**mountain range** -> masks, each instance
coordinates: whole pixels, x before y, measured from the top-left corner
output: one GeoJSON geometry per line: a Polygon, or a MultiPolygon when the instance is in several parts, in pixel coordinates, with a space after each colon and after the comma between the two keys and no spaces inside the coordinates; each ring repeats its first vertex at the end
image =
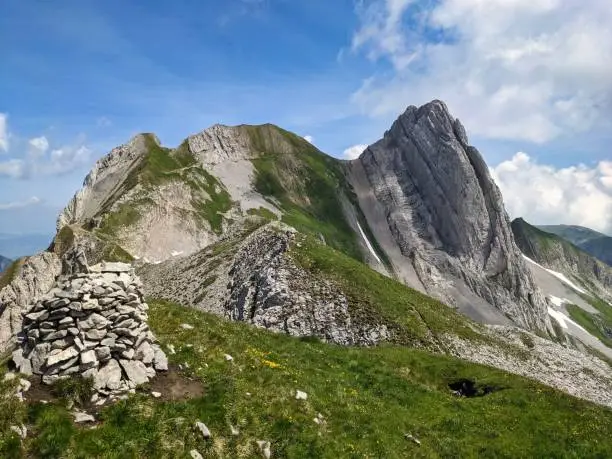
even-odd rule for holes
{"type": "Polygon", "coordinates": [[[163,148],[153,134],[139,135],[101,160],[88,176],[83,187],[58,218],[58,231],[67,226],[86,229],[101,240],[112,240],[136,258],[161,263],[176,254],[190,255],[217,241],[238,226],[245,215],[259,212],[272,215],[302,232],[311,234],[338,250],[407,285],[447,302],[477,321],[502,324],[515,323],[537,331],[551,328],[543,298],[539,293],[514,243],[500,193],[478,151],[469,145],[463,128],[439,100],[419,108],[409,106],[380,141],[370,146],[357,160],[344,162],[326,155],[302,138],[272,125],[227,127],[218,125],[188,138],[176,149],[163,148]]]}
{"type": "MultiPolygon", "coordinates": [[[[560,425],[568,419],[592,419],[575,451],[583,457],[612,452],[608,439],[612,402],[611,268],[568,240],[507,216],[502,196],[478,150],[469,144],[465,129],[440,100],[419,107],[409,106],[383,135],[355,160],[345,161],[326,155],[305,139],[274,125],[213,126],[187,138],[176,148],[163,147],[154,134],[139,134],[99,160],[58,218],[56,235],[48,250],[22,260],[0,280],[0,351],[34,339],[21,317],[60,285],[86,285],[90,274],[81,265],[109,266],[121,273],[126,262],[135,268],[151,307],[151,325],[167,349],[171,363],[193,379],[206,381],[208,395],[189,402],[189,409],[169,403],[156,419],[156,438],[164,438],[162,423],[205,411],[218,432],[240,423],[245,434],[221,434],[217,447],[228,457],[253,454],[262,437],[270,436],[279,456],[350,457],[348,444],[357,443],[360,452],[385,451],[385,457],[414,455],[421,444],[425,455],[514,455],[543,456],[560,453],[571,432],[560,425]],[[378,446],[366,442],[359,428],[373,425],[364,414],[381,418],[378,446]],[[493,414],[484,400],[469,408],[476,425],[459,413],[468,406],[467,396],[491,400],[500,411],[493,414]],[[407,407],[436,422],[414,425],[402,410],[407,407]],[[290,401],[280,401],[295,385],[307,385],[309,396],[299,389],[290,401]],[[397,439],[393,425],[398,420],[404,429],[416,429],[421,440],[408,430],[397,439]],[[447,406],[445,421],[424,407],[447,406]],[[263,426],[248,412],[256,412],[277,427],[263,426]],[[317,427],[318,434],[293,421],[295,417],[317,427]],[[549,427],[527,440],[533,425],[549,427]],[[326,434],[327,419],[336,436],[326,434]],[[552,423],[563,432],[551,436],[552,423]],[[293,431],[293,447],[287,439],[287,430],[293,431]],[[509,422],[519,423],[518,429],[506,429],[509,422]],[[258,392],[264,393],[268,401],[260,402],[258,392]],[[347,387],[332,386],[337,378],[347,387]],[[461,441],[463,428],[470,438],[461,441]],[[504,442],[489,441],[499,435],[504,442]]],[[[122,430],[111,406],[92,444],[106,444],[122,430]]],[[[143,413],[161,409],[135,396],[122,405],[143,413]]],[[[184,445],[196,444],[191,427],[179,426],[184,445]]],[[[72,437],[72,451],[84,451],[86,443],[72,437]]],[[[70,293],[60,293],[58,304],[70,304],[70,293]]],[[[109,291],[110,301],[130,295],[109,291]]]]}
{"type": "Polygon", "coordinates": [[[6,270],[10,265],[12,261],[8,258],[4,257],[0,255],[0,273],[6,270]]]}
{"type": "Polygon", "coordinates": [[[596,231],[584,227],[572,225],[546,225],[538,227],[545,231],[555,234],[569,241],[594,257],[612,266],[612,237],[596,231]]]}

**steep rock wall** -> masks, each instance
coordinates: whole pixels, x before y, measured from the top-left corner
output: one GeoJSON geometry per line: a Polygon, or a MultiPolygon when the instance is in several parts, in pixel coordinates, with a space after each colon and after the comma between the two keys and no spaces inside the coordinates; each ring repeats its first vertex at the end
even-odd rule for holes
{"type": "Polygon", "coordinates": [[[535,284],[516,247],[501,195],[478,151],[470,146],[463,125],[451,116],[443,102],[435,101],[419,108],[411,106],[398,119],[380,141],[368,147],[360,157],[348,164],[349,172],[365,215],[378,241],[387,253],[398,275],[405,283],[454,305],[473,318],[489,323],[508,324],[508,318],[522,327],[544,330],[549,327],[545,300],[535,284]]]}

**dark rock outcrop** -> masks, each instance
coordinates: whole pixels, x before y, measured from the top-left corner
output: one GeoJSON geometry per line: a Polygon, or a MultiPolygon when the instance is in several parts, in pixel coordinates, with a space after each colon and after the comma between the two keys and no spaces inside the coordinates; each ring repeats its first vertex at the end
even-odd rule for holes
{"type": "Polygon", "coordinates": [[[545,300],[535,284],[514,241],[500,191],[490,176],[487,166],[476,148],[469,145],[465,130],[459,121],[451,116],[443,102],[434,101],[419,108],[411,106],[397,119],[381,140],[368,147],[360,157],[349,164],[350,176],[362,209],[379,244],[386,253],[395,272],[402,281],[459,308],[463,312],[480,321],[503,324],[511,321],[526,328],[543,330],[549,327],[545,300]]]}
{"type": "Polygon", "coordinates": [[[295,230],[281,223],[274,222],[260,228],[250,235],[236,234],[225,239],[212,250],[205,250],[180,259],[170,260],[160,264],[143,266],[140,271],[146,294],[152,297],[161,298],[208,311],[231,320],[250,323],[257,327],[301,337],[314,336],[336,344],[370,346],[390,339],[392,332],[384,323],[365,323],[352,315],[347,298],[340,288],[332,283],[316,279],[288,256],[290,245],[296,236],[295,230]]]}

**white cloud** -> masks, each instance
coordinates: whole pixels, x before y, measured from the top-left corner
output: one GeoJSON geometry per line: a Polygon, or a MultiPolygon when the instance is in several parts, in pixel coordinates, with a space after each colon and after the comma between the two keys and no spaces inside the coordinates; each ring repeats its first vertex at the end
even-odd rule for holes
{"type": "Polygon", "coordinates": [[[49,148],[49,143],[45,135],[40,137],[33,138],[28,141],[31,148],[31,153],[36,156],[44,154],[49,148]]]}
{"type": "Polygon", "coordinates": [[[490,171],[501,190],[507,210],[512,217],[522,217],[532,224],[573,224],[585,226],[603,232],[612,233],[612,161],[603,161],[593,168],[583,165],[561,168],[539,164],[526,154],[519,152],[511,159],[503,162],[490,171]]]}
{"type": "Polygon", "coordinates": [[[305,140],[312,144],[314,144],[314,140],[313,136],[309,135],[307,135],[303,137],[305,140]]]}
{"type": "Polygon", "coordinates": [[[13,178],[23,178],[25,175],[25,162],[20,159],[11,159],[9,160],[0,162],[0,177],[5,176],[13,178]]]}
{"type": "Polygon", "coordinates": [[[359,144],[350,147],[344,150],[343,154],[343,158],[348,159],[354,159],[358,158],[361,154],[368,146],[369,145],[359,144]]]}
{"type": "Polygon", "coordinates": [[[86,145],[69,145],[54,149],[48,153],[49,148],[49,144],[46,138],[41,137],[33,139],[29,142],[30,149],[24,158],[14,158],[0,162],[0,177],[4,176],[12,178],[19,179],[41,176],[52,176],[61,175],[72,171],[89,163],[93,152],[86,145]]]}
{"type": "Polygon", "coordinates": [[[391,74],[379,74],[366,80],[358,91],[353,94],[353,100],[366,112],[374,116],[401,112],[407,104],[419,104],[435,98],[445,100],[451,109],[473,133],[490,138],[522,140],[543,143],[562,135],[591,130],[602,124],[609,125],[612,118],[612,42],[612,0],[583,0],[579,2],[556,0],[440,0],[436,2],[419,2],[408,0],[375,0],[357,9],[361,24],[353,36],[352,50],[364,53],[373,60],[386,59],[393,65],[391,74]]]}
{"type": "Polygon", "coordinates": [[[0,112],[0,150],[7,152],[9,147],[7,119],[7,115],[0,112]]]}
{"type": "Polygon", "coordinates": [[[28,207],[41,203],[41,199],[35,196],[34,196],[24,201],[18,201],[6,203],[0,203],[0,211],[5,210],[10,210],[28,207]]]}
{"type": "Polygon", "coordinates": [[[59,149],[52,150],[50,156],[50,161],[43,165],[41,172],[45,174],[58,175],[71,171],[88,163],[91,157],[92,151],[87,147],[82,145],[80,146],[66,146],[59,149]]]}

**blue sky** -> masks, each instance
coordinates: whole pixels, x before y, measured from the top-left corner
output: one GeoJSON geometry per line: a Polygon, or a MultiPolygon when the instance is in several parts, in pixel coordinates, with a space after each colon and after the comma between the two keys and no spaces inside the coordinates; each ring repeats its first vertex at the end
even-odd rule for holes
{"type": "Polygon", "coordinates": [[[589,219],[580,202],[597,202],[592,212],[612,211],[612,184],[608,189],[611,132],[609,124],[612,102],[609,74],[597,61],[612,62],[605,28],[612,16],[599,0],[587,0],[579,12],[583,22],[572,22],[578,11],[555,0],[493,0],[485,4],[479,0],[333,0],[190,0],[176,1],[4,0],[0,12],[0,233],[53,233],[55,215],[78,188],[94,161],[138,132],[155,132],[168,147],[178,145],[182,139],[217,122],[227,124],[271,122],[312,139],[321,150],[341,158],[349,147],[374,142],[405,107],[441,97],[463,121],[472,140],[485,157],[494,171],[509,204],[540,224],[565,219],[607,230],[612,229],[611,218],[589,219]],[[564,197],[546,199],[550,209],[516,194],[543,175],[564,197]],[[587,190],[578,203],[567,197],[570,187],[587,190]],[[517,178],[508,171],[518,164],[530,173],[517,178]],[[588,39],[600,45],[594,51],[588,39]],[[564,65],[556,63],[563,52],[564,65]],[[515,157],[520,150],[528,158],[515,157]]]}

